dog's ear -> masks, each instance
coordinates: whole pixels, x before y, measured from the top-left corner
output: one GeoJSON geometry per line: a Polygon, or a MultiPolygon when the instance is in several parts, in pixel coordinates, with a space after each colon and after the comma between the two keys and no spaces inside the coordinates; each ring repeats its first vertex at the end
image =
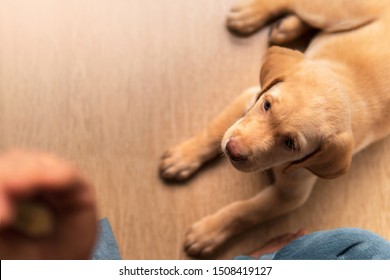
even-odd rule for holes
{"type": "Polygon", "coordinates": [[[295,70],[294,66],[304,59],[303,53],[291,49],[274,46],[269,48],[263,58],[263,63],[261,68],[260,77],[260,82],[262,89],[268,88],[273,81],[277,80],[283,80],[288,74],[290,72],[295,70]]]}
{"type": "Polygon", "coordinates": [[[344,132],[337,135],[330,136],[329,138],[324,141],[318,150],[299,161],[293,162],[284,169],[284,172],[289,172],[301,168],[306,168],[314,174],[322,178],[329,179],[335,178],[344,174],[347,172],[351,164],[354,144],[351,132],[344,132]]]}

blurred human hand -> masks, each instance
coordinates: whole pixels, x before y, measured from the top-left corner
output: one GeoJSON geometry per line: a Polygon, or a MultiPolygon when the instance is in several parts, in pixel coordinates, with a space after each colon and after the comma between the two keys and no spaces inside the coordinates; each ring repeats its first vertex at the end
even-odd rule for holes
{"type": "MultiPolygon", "coordinates": [[[[0,259],[86,259],[90,258],[95,242],[97,233],[97,217],[94,190],[73,165],[52,155],[21,151],[13,151],[0,155],[0,259]],[[19,211],[20,205],[40,205],[41,209],[37,211],[25,207],[24,211],[29,211],[28,215],[37,215],[41,212],[47,211],[43,234],[39,236],[39,229],[29,233],[28,228],[23,231],[23,223],[20,219],[19,211]]],[[[40,217],[29,217],[33,219],[40,217]]]]}

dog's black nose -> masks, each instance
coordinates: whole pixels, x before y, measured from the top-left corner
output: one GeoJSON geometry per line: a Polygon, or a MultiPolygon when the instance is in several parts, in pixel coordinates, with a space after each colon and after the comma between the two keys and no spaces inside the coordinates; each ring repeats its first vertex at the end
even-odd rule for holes
{"type": "Polygon", "coordinates": [[[243,161],[247,159],[247,157],[241,153],[240,153],[237,141],[232,138],[230,139],[229,139],[226,145],[226,150],[228,155],[231,160],[236,161],[243,161]]]}

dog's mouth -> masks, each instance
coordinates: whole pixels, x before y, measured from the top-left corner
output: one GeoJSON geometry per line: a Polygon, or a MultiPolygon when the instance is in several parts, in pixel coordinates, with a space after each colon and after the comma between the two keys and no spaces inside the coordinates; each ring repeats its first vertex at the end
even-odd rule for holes
{"type": "Polygon", "coordinates": [[[238,170],[242,172],[253,172],[258,170],[260,168],[257,168],[249,159],[241,160],[243,159],[238,160],[232,159],[234,158],[229,157],[229,159],[232,165],[238,170]]]}
{"type": "Polygon", "coordinates": [[[236,162],[243,162],[248,160],[248,157],[240,154],[236,154],[231,152],[228,150],[225,151],[225,152],[231,161],[236,162]]]}

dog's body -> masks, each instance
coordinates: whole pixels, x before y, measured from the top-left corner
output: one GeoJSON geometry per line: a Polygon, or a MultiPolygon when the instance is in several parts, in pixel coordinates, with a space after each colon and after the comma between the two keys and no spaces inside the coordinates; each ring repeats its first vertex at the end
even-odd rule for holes
{"type": "Polygon", "coordinates": [[[222,148],[236,168],[245,171],[272,169],[275,177],[274,185],[261,191],[258,195],[248,200],[234,203],[194,224],[187,234],[185,247],[188,254],[196,256],[205,256],[214,252],[216,248],[229,238],[256,224],[296,209],[306,201],[317,178],[334,178],[347,172],[354,154],[390,133],[390,53],[388,49],[390,42],[390,18],[389,1],[307,0],[254,0],[233,8],[228,18],[228,27],[236,32],[251,33],[261,27],[271,18],[285,14],[287,15],[271,28],[270,39],[272,43],[283,44],[295,39],[311,28],[320,29],[319,33],[312,41],[304,54],[286,48],[270,47],[265,57],[260,76],[261,89],[251,88],[243,93],[200,134],[166,152],[161,161],[161,175],[166,178],[185,179],[197,170],[201,164],[218,155],[219,141],[223,134],[222,148]]]}

